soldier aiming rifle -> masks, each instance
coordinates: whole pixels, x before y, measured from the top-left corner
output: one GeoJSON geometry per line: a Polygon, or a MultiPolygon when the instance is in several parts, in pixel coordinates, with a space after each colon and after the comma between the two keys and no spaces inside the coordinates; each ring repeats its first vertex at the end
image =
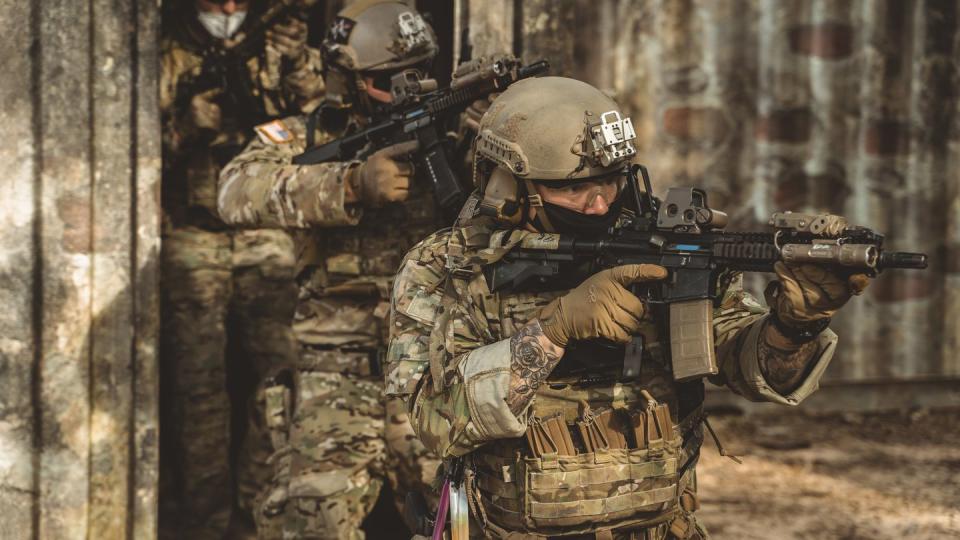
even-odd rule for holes
{"type": "Polygon", "coordinates": [[[827,326],[831,317],[869,284],[870,276],[884,267],[923,267],[924,255],[882,253],[879,235],[847,226],[843,218],[782,214],[775,217],[773,235],[722,232],[725,215],[708,207],[703,191],[671,190],[662,202],[640,188],[630,162],[636,154],[632,124],[615,102],[598,90],[573,78],[545,77],[519,81],[501,94],[480,121],[474,179],[480,193],[452,228],[432,234],[408,252],[395,279],[386,374],[387,394],[406,400],[414,430],[426,447],[444,459],[444,483],[432,538],[440,538],[449,519],[452,540],[481,536],[490,538],[705,539],[706,530],[694,515],[698,507],[696,465],[704,435],[704,378],[726,386],[749,400],[796,405],[816,390],[838,339],[827,326]],[[773,270],[778,278],[768,287],[767,308],[742,289],[742,270],[773,270]],[[616,348],[610,355],[595,354],[597,342],[616,348]]]}

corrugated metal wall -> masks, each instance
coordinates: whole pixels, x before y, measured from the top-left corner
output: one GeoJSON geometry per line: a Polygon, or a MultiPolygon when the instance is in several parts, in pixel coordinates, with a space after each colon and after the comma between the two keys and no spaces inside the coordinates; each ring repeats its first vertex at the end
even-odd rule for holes
{"type": "Polygon", "coordinates": [[[0,56],[3,60],[0,111],[4,133],[0,162],[5,168],[0,180],[0,395],[0,539],[104,539],[153,538],[156,534],[157,420],[156,346],[158,319],[156,260],[159,246],[159,118],[157,106],[158,24],[157,1],[0,0],[0,56]]]}
{"type": "Polygon", "coordinates": [[[831,211],[887,234],[887,244],[902,250],[924,251],[931,255],[931,269],[922,273],[903,272],[886,274],[837,318],[836,327],[841,336],[841,347],[827,377],[834,381],[894,380],[960,376],[960,102],[960,6],[957,1],[715,0],[460,0],[460,10],[467,10],[474,55],[504,50],[522,52],[525,61],[550,58],[555,73],[580,78],[608,91],[631,112],[640,139],[641,159],[649,166],[657,189],[673,185],[695,185],[709,189],[712,205],[732,214],[732,228],[760,228],[774,210],[831,211]]]}

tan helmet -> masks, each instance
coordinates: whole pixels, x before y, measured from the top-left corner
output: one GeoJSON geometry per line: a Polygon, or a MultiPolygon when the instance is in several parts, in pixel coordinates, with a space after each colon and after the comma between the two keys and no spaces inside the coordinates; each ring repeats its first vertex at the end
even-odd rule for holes
{"type": "Polygon", "coordinates": [[[560,77],[541,77],[521,80],[508,87],[492,104],[481,120],[475,146],[476,165],[474,179],[486,196],[481,205],[483,212],[514,223],[522,218],[520,211],[523,202],[540,206],[530,181],[563,182],[607,175],[621,170],[638,152],[633,142],[636,137],[632,122],[612,99],[591,85],[578,80],[560,77]],[[519,201],[523,197],[515,186],[526,182],[526,193],[531,194],[528,201],[519,201]],[[496,165],[493,171],[486,163],[496,165]]]}
{"type": "Polygon", "coordinates": [[[354,72],[395,70],[419,64],[435,57],[438,51],[437,40],[432,28],[414,8],[399,0],[358,0],[339,12],[323,43],[324,55],[327,62],[337,65],[343,69],[354,72]]]}

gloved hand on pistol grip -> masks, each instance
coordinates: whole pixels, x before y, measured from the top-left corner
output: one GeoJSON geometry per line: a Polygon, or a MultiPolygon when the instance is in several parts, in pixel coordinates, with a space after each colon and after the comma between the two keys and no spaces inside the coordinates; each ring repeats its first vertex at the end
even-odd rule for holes
{"type": "Polygon", "coordinates": [[[368,207],[377,208],[389,203],[402,201],[406,199],[409,193],[410,178],[413,174],[413,166],[400,158],[416,151],[419,147],[419,142],[414,140],[389,146],[378,151],[369,156],[365,162],[353,171],[351,178],[351,186],[358,197],[368,207]]]}
{"type": "Polygon", "coordinates": [[[767,303],[775,310],[779,320],[788,325],[797,326],[832,317],[852,296],[861,294],[870,282],[870,278],[864,274],[848,275],[826,266],[807,264],[789,264],[777,261],[774,268],[779,280],[770,284],[765,293],[767,303]]]}
{"type": "Polygon", "coordinates": [[[667,276],[667,270],[661,266],[648,264],[634,264],[615,267],[597,273],[563,296],[556,299],[542,309],[539,319],[544,334],[551,342],[560,347],[566,347],[569,340],[583,340],[597,338],[604,338],[620,343],[627,343],[638,330],[645,311],[644,303],[627,289],[630,284],[663,279],[667,276]]]}

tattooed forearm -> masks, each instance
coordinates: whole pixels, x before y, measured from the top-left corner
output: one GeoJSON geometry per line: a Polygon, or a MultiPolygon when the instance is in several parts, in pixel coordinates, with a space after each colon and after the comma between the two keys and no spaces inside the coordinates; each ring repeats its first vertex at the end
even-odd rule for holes
{"type": "Polygon", "coordinates": [[[507,403],[510,409],[515,415],[521,413],[531,401],[536,391],[562,357],[564,349],[556,346],[546,338],[538,321],[534,320],[520,329],[518,333],[512,337],[510,342],[511,356],[511,379],[507,403]]]}
{"type": "Polygon", "coordinates": [[[819,348],[816,340],[802,344],[796,344],[780,334],[772,324],[767,323],[762,334],[758,347],[759,364],[764,377],[774,390],[783,395],[789,394],[797,389],[806,376],[819,348]]]}

